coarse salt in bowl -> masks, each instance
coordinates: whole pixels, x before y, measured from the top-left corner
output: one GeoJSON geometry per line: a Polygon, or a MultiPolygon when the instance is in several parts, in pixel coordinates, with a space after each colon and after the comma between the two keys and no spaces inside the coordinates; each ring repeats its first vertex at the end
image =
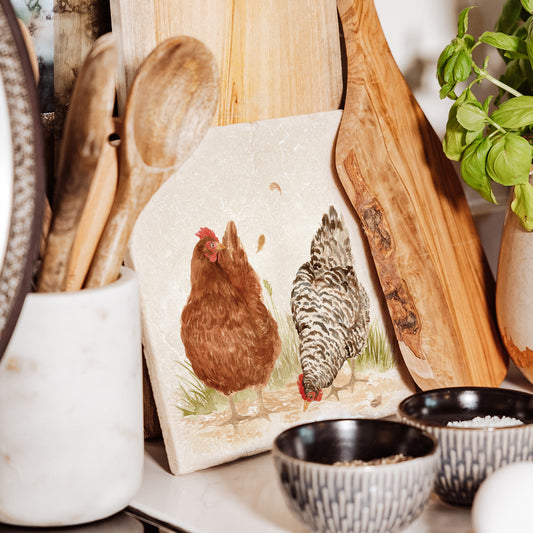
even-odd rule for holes
{"type": "Polygon", "coordinates": [[[477,490],[486,477],[503,466],[520,461],[533,461],[533,395],[515,390],[486,387],[452,387],[419,392],[403,400],[398,409],[400,419],[404,422],[423,429],[436,437],[440,443],[435,491],[442,500],[455,505],[471,505],[477,490]]]}

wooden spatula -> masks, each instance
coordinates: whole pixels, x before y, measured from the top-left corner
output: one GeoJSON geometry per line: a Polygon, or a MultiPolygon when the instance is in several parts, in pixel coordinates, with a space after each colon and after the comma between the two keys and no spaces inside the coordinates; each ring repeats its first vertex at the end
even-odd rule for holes
{"type": "Polygon", "coordinates": [[[81,213],[72,245],[65,277],[65,291],[71,291],[80,290],[83,285],[99,241],[110,213],[116,192],[118,180],[118,147],[106,139],[103,144],[100,155],[83,209],[81,213]]]}
{"type": "Polygon", "coordinates": [[[115,38],[111,32],[97,39],[84,62],[76,80],[69,109],[67,113],[59,157],[58,172],[58,180],[56,185],[52,210],[53,214],[44,257],[38,281],[38,289],[41,293],[65,290],[66,273],[73,243],[80,217],[84,207],[101,153],[104,142],[113,131],[113,120],[112,116],[116,90],[116,76],[118,53],[115,38]]]}
{"type": "Polygon", "coordinates": [[[500,342],[494,317],[494,283],[459,180],[452,166],[443,154],[440,141],[415,100],[390,52],[372,0],[337,0],[347,50],[347,83],[346,102],[336,148],[336,166],[341,181],[359,217],[368,240],[404,360],[416,383],[424,389],[442,386],[469,385],[497,386],[504,380],[507,368],[507,359],[500,342]]]}

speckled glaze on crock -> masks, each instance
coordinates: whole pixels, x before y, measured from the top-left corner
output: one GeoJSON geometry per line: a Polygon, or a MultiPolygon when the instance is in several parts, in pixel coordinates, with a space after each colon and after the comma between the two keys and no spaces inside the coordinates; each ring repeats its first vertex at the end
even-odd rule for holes
{"type": "Polygon", "coordinates": [[[141,328],[138,279],[134,271],[122,267],[120,279],[103,287],[72,292],[30,293],[26,297],[20,317],[0,366],[0,522],[19,526],[46,527],[69,526],[106,518],[126,507],[141,485],[144,460],[141,328]]]}
{"type": "MultiPolygon", "coordinates": [[[[511,210],[511,202],[515,197],[511,193],[508,203],[500,246],[496,286],[495,303],[498,326],[505,346],[512,360],[528,380],[533,384],[533,322],[527,318],[532,309],[533,295],[532,269],[533,259],[533,232],[527,231],[522,225],[519,219],[511,210]]],[[[530,174],[530,184],[533,184],[533,180],[530,174]]]]}

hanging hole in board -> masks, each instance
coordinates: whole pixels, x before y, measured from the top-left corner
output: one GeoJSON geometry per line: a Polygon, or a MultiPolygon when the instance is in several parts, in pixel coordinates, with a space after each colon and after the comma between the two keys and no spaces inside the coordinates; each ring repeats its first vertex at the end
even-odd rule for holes
{"type": "Polygon", "coordinates": [[[108,137],[108,141],[111,145],[116,147],[120,145],[121,141],[120,135],[116,132],[112,132],[108,137]]]}

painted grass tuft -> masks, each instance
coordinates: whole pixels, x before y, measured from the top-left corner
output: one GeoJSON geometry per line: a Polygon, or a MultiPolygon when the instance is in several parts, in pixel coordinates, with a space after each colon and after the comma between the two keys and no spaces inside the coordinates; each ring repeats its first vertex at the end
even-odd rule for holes
{"type": "Polygon", "coordinates": [[[360,356],[354,359],[354,367],[355,371],[361,371],[373,369],[377,370],[381,372],[385,372],[391,369],[395,366],[395,361],[392,349],[385,334],[378,323],[374,322],[370,327],[367,343],[363,352],[360,356]]]}
{"type": "Polygon", "coordinates": [[[263,280],[263,284],[269,297],[266,304],[278,325],[278,332],[281,342],[281,352],[277,360],[268,384],[268,389],[277,390],[284,388],[289,381],[295,380],[296,376],[301,372],[301,368],[298,355],[299,351],[299,340],[297,332],[293,322],[292,315],[288,314],[282,314],[277,308],[272,297],[272,288],[270,284],[267,280],[263,280]]]}

